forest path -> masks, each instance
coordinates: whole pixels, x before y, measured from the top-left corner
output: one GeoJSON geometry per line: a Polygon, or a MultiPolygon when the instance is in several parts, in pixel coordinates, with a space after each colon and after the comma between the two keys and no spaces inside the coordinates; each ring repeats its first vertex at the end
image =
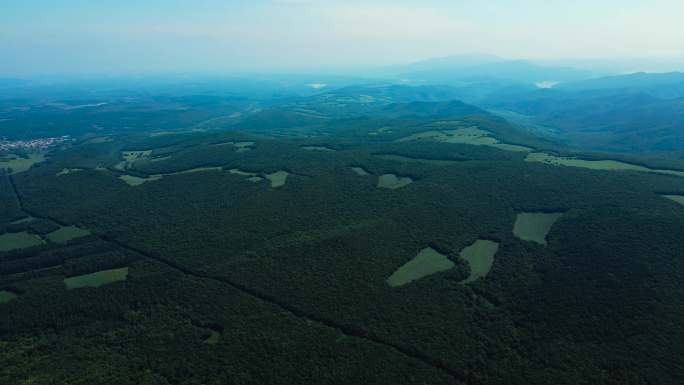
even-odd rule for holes
{"type": "MultiPolygon", "coordinates": [[[[273,296],[258,291],[239,283],[230,280],[221,276],[217,276],[195,270],[171,260],[158,256],[153,255],[105,235],[97,234],[91,231],[92,235],[142,257],[165,265],[188,275],[202,279],[209,279],[227,285],[249,297],[268,303],[295,317],[311,323],[333,329],[346,336],[358,338],[383,347],[422,363],[446,374],[454,380],[456,384],[468,384],[466,375],[449,367],[446,363],[438,359],[413,348],[408,348],[387,340],[371,332],[352,325],[345,324],[318,315],[312,314],[284,302],[273,296]]],[[[26,210],[12,175],[7,175],[21,211],[33,217],[50,220],[62,226],[76,226],[56,219],[26,210]]]]}

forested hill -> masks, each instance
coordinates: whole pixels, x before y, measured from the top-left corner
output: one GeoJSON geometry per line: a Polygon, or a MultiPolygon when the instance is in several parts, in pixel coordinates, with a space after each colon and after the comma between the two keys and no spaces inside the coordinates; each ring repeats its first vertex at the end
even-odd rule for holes
{"type": "Polygon", "coordinates": [[[684,76],[680,73],[665,74],[637,74],[602,78],[558,85],[550,89],[492,94],[479,104],[484,108],[495,110],[523,125],[537,128],[537,132],[549,134],[566,142],[575,149],[637,154],[679,152],[684,146],[684,76]]]}
{"type": "MultiPolygon", "coordinates": [[[[541,148],[541,141],[497,118],[469,114],[473,109],[457,102],[383,104],[390,114],[335,118],[318,113],[316,125],[238,127],[243,116],[211,122],[228,125],[228,130],[143,131],[103,135],[92,133],[39,154],[1,158],[7,169],[0,176],[0,383],[178,384],[221,383],[258,384],[549,384],[682,384],[684,273],[684,172],[589,158],[569,158],[541,148]],[[422,114],[466,109],[467,115],[432,117],[422,114]]],[[[280,106],[267,109],[300,116],[305,113],[280,106]]]]}

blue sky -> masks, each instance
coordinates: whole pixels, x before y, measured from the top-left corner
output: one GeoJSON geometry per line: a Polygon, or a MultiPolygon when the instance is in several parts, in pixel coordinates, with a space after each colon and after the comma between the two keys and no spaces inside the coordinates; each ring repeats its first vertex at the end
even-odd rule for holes
{"type": "Polygon", "coordinates": [[[542,59],[664,57],[684,55],[684,29],[681,25],[684,3],[680,0],[577,0],[573,1],[545,0],[411,1],[267,0],[239,1],[199,0],[188,1],[172,0],[4,0],[0,5],[0,76],[16,74],[164,72],[187,71],[217,71],[222,72],[332,68],[406,63],[426,58],[468,53],[490,53],[505,57],[542,59]]]}

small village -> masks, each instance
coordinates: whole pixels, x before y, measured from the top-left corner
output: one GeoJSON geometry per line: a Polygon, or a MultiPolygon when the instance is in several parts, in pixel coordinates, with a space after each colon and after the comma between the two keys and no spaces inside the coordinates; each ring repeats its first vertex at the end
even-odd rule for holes
{"type": "Polygon", "coordinates": [[[8,140],[5,138],[0,138],[0,152],[8,152],[20,150],[25,150],[36,151],[45,150],[49,148],[66,142],[72,140],[70,136],[64,135],[66,136],[42,138],[26,140],[8,140]]]}

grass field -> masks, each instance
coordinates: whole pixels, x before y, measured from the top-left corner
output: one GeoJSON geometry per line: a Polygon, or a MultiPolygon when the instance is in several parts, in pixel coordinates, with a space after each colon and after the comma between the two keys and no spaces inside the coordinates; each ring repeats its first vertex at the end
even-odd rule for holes
{"type": "Polygon", "coordinates": [[[77,276],[63,279],[67,289],[75,289],[87,287],[98,287],[115,282],[126,280],[128,275],[128,267],[99,271],[94,273],[77,276]]]}

